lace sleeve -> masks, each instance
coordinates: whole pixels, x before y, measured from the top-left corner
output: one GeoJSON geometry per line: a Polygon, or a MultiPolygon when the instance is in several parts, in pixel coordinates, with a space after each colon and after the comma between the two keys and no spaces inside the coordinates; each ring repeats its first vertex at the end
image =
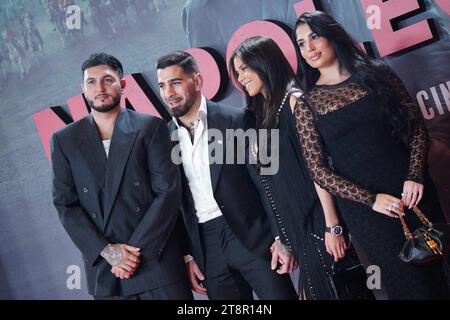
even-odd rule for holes
{"type": "Polygon", "coordinates": [[[428,148],[428,139],[427,132],[423,118],[419,111],[419,109],[413,102],[400,78],[390,69],[388,72],[389,79],[395,91],[398,95],[398,99],[402,106],[406,107],[409,115],[409,119],[412,119],[412,123],[410,141],[410,161],[408,175],[406,179],[418,182],[423,184],[425,166],[428,148]]]}
{"type": "Polygon", "coordinates": [[[356,184],[342,177],[335,174],[329,167],[326,156],[323,150],[323,146],[320,139],[319,134],[316,129],[312,112],[305,104],[302,99],[298,99],[294,112],[298,135],[303,154],[313,180],[321,187],[332,194],[339,197],[357,202],[362,203],[370,207],[374,204],[376,195],[372,194],[367,190],[356,184]]]}

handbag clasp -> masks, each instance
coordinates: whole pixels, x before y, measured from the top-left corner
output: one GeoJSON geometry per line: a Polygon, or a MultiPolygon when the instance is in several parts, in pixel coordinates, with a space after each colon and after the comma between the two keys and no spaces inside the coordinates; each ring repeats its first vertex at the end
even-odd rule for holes
{"type": "Polygon", "coordinates": [[[440,251],[438,246],[436,242],[429,236],[427,232],[424,232],[423,235],[424,235],[424,239],[428,247],[432,250],[434,254],[438,254],[442,255],[442,252],[440,251]]]}

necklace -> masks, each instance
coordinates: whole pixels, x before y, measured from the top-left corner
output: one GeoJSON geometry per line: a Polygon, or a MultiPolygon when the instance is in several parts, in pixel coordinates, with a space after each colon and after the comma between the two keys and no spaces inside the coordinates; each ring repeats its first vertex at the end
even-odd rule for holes
{"type": "Polygon", "coordinates": [[[188,123],[187,128],[189,132],[191,139],[192,143],[193,141],[195,136],[195,132],[197,128],[200,121],[200,118],[198,118],[194,121],[188,123]]]}
{"type": "Polygon", "coordinates": [[[196,127],[197,129],[200,120],[198,117],[195,121],[189,122],[188,126],[189,130],[194,131],[195,133],[196,127]]]}

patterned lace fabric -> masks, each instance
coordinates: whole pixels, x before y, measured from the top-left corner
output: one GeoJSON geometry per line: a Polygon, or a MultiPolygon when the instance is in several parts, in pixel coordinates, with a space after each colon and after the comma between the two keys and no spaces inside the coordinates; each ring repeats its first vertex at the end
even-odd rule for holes
{"type": "Polygon", "coordinates": [[[411,157],[408,175],[406,180],[410,180],[423,183],[424,179],[424,173],[428,152],[428,135],[424,121],[419,109],[415,104],[400,79],[394,72],[390,71],[388,74],[394,89],[398,94],[401,105],[406,107],[411,119],[413,119],[413,126],[411,131],[410,146],[411,157]]]}
{"type": "MultiPolygon", "coordinates": [[[[372,207],[376,196],[364,188],[334,173],[329,167],[327,157],[321,142],[320,136],[316,129],[313,113],[304,103],[302,99],[298,99],[294,113],[301,146],[313,180],[324,189],[334,195],[372,207]]],[[[400,79],[392,72],[388,72],[391,83],[398,94],[401,105],[407,108],[410,117],[414,119],[410,142],[411,157],[407,180],[412,180],[418,182],[423,182],[423,174],[427,151],[427,134],[423,119],[400,79]]],[[[315,86],[308,94],[308,100],[319,116],[340,109],[365,97],[369,93],[350,78],[340,84],[327,86],[315,86]]]]}

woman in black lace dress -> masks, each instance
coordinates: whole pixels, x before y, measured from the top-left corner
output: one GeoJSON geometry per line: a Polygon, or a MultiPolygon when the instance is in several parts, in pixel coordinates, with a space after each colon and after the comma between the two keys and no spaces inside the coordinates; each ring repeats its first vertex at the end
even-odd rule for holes
{"type": "Polygon", "coordinates": [[[435,191],[426,174],[425,166],[427,153],[427,135],[423,120],[400,80],[388,67],[376,64],[365,55],[340,25],[330,16],[322,12],[304,13],[298,18],[295,29],[295,38],[299,51],[300,68],[299,72],[306,88],[305,99],[300,99],[294,111],[300,142],[311,176],[316,183],[338,198],[338,205],[344,221],[350,233],[363,248],[371,263],[381,268],[381,284],[385,289],[390,299],[416,299],[449,298],[442,262],[425,266],[412,266],[401,261],[398,256],[405,240],[398,215],[405,215],[412,229],[419,225],[418,219],[407,211],[416,204],[435,221],[443,221],[435,191]]]}
{"type": "MultiPolygon", "coordinates": [[[[263,130],[279,129],[279,139],[274,134],[270,136],[276,146],[270,150],[272,158],[278,156],[279,164],[274,172],[265,172],[264,162],[259,157],[258,150],[264,149],[265,141],[260,140],[254,144],[250,142],[250,150],[258,161],[256,165],[250,165],[250,173],[260,191],[266,210],[272,212],[277,224],[281,242],[292,249],[299,261],[299,291],[300,299],[334,299],[327,282],[327,276],[333,259],[338,260],[344,257],[347,245],[343,236],[325,232],[326,225],[331,227],[339,224],[339,219],[329,193],[319,188],[317,193],[303,159],[298,141],[292,109],[301,93],[296,84],[294,73],[281,50],[272,39],[264,37],[253,37],[243,42],[236,50],[230,60],[230,71],[246,96],[248,105],[248,127],[263,130]]],[[[284,271],[292,271],[285,267],[284,271]]]]}

